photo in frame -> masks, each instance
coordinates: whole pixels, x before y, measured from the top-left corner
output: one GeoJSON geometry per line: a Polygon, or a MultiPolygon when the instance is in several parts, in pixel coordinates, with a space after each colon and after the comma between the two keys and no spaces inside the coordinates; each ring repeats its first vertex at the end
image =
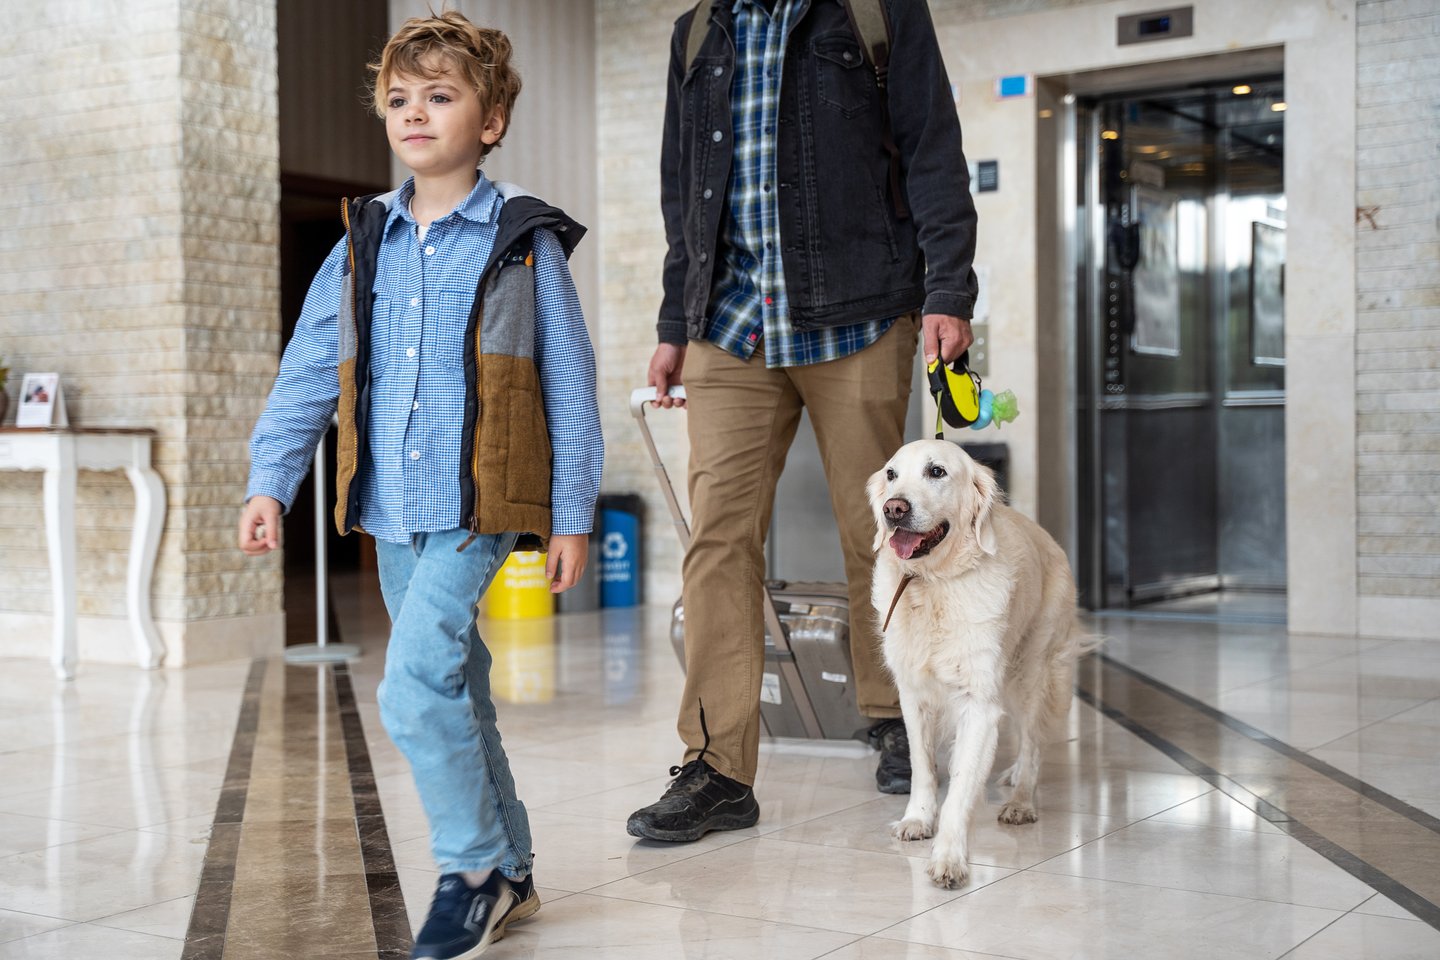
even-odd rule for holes
{"type": "Polygon", "coordinates": [[[1133,215],[1139,229],[1139,260],[1133,271],[1134,330],[1132,348],[1136,353],[1175,357],[1181,353],[1180,292],[1178,257],[1178,196],[1150,185],[1138,184],[1133,189],[1133,215]]]}
{"type": "Polygon", "coordinates": [[[1284,343],[1285,229],[1283,224],[1258,220],[1252,222],[1252,252],[1250,270],[1251,359],[1254,364],[1264,366],[1283,366],[1285,362],[1284,343]]]}
{"type": "Polygon", "coordinates": [[[22,382],[19,407],[16,418],[16,427],[48,427],[69,425],[65,408],[59,374],[53,373],[26,373],[22,382]]]}

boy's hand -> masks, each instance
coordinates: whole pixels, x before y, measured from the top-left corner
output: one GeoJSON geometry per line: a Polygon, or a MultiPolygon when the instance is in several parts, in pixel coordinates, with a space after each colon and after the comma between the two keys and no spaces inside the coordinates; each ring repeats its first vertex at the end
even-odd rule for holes
{"type": "Polygon", "coordinates": [[[558,594],[572,587],[577,583],[585,568],[588,554],[589,534],[557,535],[551,537],[546,558],[546,576],[549,581],[551,594],[558,594]]]}
{"type": "Polygon", "coordinates": [[[259,556],[279,548],[282,542],[282,504],[276,499],[261,494],[251,498],[244,508],[240,519],[238,535],[239,548],[248,556],[259,556]]]}

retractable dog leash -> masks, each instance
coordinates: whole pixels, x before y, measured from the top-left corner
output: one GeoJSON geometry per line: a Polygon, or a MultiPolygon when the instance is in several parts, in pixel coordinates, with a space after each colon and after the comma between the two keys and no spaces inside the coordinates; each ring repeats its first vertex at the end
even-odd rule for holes
{"type": "MultiPolygon", "coordinates": [[[[935,439],[944,440],[944,426],[982,430],[993,423],[998,430],[1003,423],[1015,420],[1018,415],[1018,402],[1012,391],[1006,390],[997,395],[983,388],[982,379],[968,368],[968,349],[948,367],[938,357],[927,365],[928,384],[937,408],[935,439]]],[[[902,576],[882,624],[882,632],[887,629],[902,594],[917,575],[912,573],[902,576]]]]}
{"type": "Polygon", "coordinates": [[[926,366],[929,386],[937,408],[935,439],[944,439],[944,426],[980,430],[994,423],[998,430],[1003,423],[1015,420],[1018,415],[1018,403],[1014,394],[1008,390],[995,394],[984,388],[981,378],[968,368],[968,349],[948,367],[938,357],[926,366]]]}

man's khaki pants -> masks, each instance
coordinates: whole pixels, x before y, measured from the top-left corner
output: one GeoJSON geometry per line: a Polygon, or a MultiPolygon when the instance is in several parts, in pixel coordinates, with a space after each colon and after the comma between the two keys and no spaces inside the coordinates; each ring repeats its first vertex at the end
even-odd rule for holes
{"type": "Polygon", "coordinates": [[[902,444],[919,323],[915,314],[900,318],[878,342],[841,360],[791,368],[767,369],[760,349],[746,362],[705,341],[689,344],[684,369],[691,452],[688,481],[693,533],[682,571],[685,614],[686,684],[677,728],[687,747],[686,762],[698,756],[704,743],[700,707],[711,739],[704,758],[723,775],[753,785],[757,768],[764,647],[762,593],[765,570],[764,538],[770,523],[776,487],[803,408],[807,409],[815,432],[843,548],[849,596],[851,650],[860,713],[876,719],[900,716],[898,697],[882,659],[878,626],[870,600],[875,527],[864,489],[867,480],[902,444]]]}

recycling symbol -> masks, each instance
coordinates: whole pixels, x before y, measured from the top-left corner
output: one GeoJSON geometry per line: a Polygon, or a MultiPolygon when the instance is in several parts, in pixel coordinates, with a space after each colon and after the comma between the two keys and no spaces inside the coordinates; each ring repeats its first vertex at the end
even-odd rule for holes
{"type": "Polygon", "coordinates": [[[605,535],[602,545],[602,556],[608,560],[620,560],[625,558],[628,552],[628,544],[624,535],[618,532],[613,532],[605,535]]]}

